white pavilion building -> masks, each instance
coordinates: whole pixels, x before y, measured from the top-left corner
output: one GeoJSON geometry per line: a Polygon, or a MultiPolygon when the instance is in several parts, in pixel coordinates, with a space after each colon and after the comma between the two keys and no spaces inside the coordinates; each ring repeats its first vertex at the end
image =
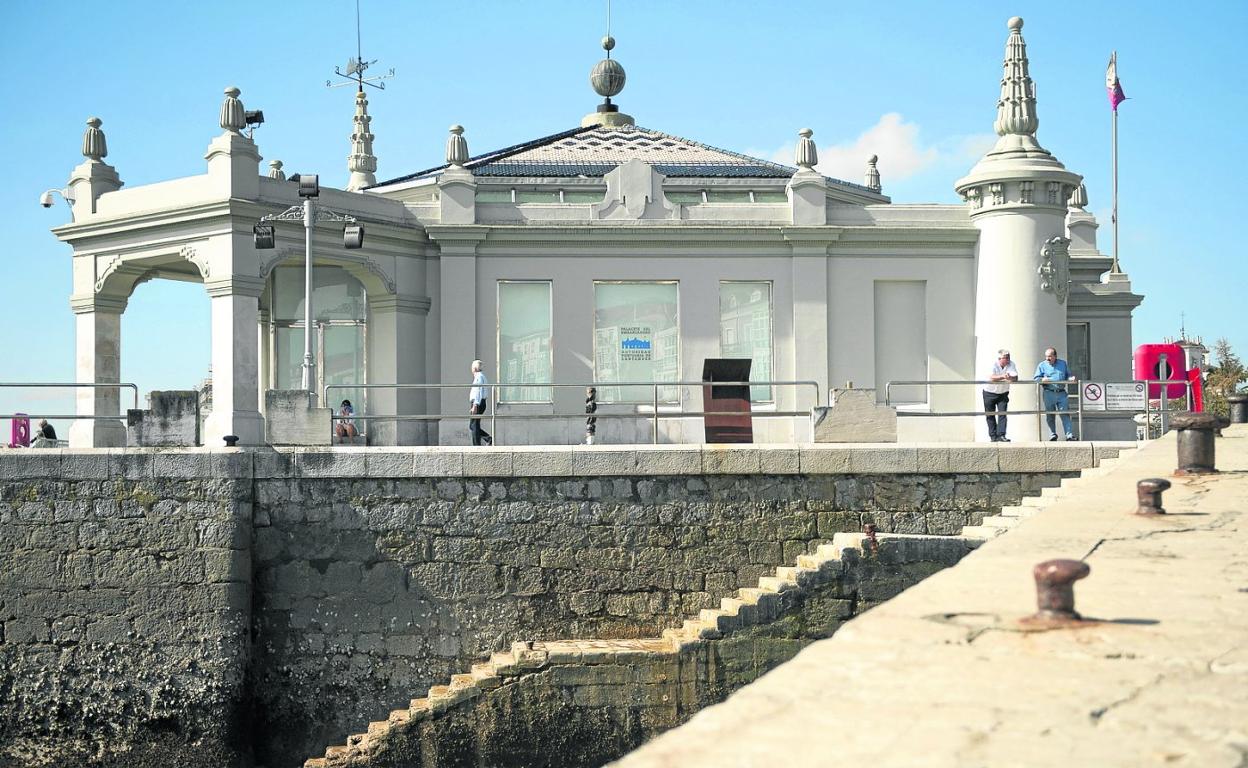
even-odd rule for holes
{"type": "MultiPolygon", "coordinates": [[[[358,219],[367,232],[362,249],[344,250],[340,225],[322,221],[313,231],[316,393],[331,385],[373,385],[370,389],[331,388],[330,401],[349,396],[365,416],[446,414],[444,421],[363,421],[369,444],[466,443],[466,387],[425,390],[375,386],[468,382],[470,361],[480,358],[495,383],[498,414],[579,414],[589,381],[599,385],[600,413],[633,413],[639,418],[600,421],[600,442],[649,441],[651,408],[699,410],[697,386],[625,387],[613,383],[697,381],[706,358],[750,357],[754,381],[815,381],[819,389],[768,383],[750,388],[755,413],[807,411],[849,380],[884,399],[887,382],[983,379],[1000,347],[1011,348],[1025,380],[1046,346],[1056,345],[1080,378],[1130,380],[1131,313],[1142,299],[1099,250],[1081,179],[1037,143],[1037,106],[1019,19],[1010,20],[995,128],[1000,140],[956,186],[962,205],[895,204],[883,193],[873,157],[860,185],[816,173],[816,147],[811,131],[802,129],[792,168],[641,127],[610,101],[624,87],[624,69],[608,54],[590,78],[605,103],[569,130],[476,156],[469,154],[464,128],[452,126],[445,165],[378,181],[365,93],[357,94],[349,183],[342,191],[323,187],[318,204],[358,219]]],[[[202,282],[211,299],[213,403],[202,441],[213,446],[232,433],[249,445],[266,443],[266,392],[299,389],[304,339],[304,227],[277,224],[275,249],[256,249],[252,229],[259,219],[301,203],[277,161],[263,174],[259,148],[247,135],[239,89],[230,88],[221,107],[220,134],[208,144],[205,174],[127,189],[107,157],[100,120],[88,120],[81,163],[70,176],[73,221],[52,231],[73,248],[73,308],[77,325],[77,381],[119,381],[121,315],[137,283],[153,278],[202,282]]],[[[972,411],[982,407],[976,385],[893,386],[889,401],[909,414],[972,411]]],[[[499,421],[506,443],[579,443],[584,416],[499,421]]],[[[902,440],[984,440],[982,417],[902,418],[902,440]]],[[[70,431],[73,445],[124,445],[124,428],[117,422],[83,420],[70,431]]],[[[808,441],[809,418],[756,419],[758,440],[808,441]]],[[[117,414],[117,392],[104,389],[79,394],[79,414],[117,414]]],[[[663,419],[661,440],[700,441],[700,418],[663,419]]],[[[1129,437],[1114,420],[1086,423],[1084,438],[1129,437]]],[[[1011,419],[1012,440],[1038,439],[1035,416],[1011,419]]],[[[1019,386],[1012,408],[1035,408],[1033,389],[1019,386]]]]}

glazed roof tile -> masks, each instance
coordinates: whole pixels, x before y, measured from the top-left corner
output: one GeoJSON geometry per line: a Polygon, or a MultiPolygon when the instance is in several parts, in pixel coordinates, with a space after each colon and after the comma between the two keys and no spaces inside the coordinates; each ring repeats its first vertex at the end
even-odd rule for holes
{"type": "MultiPolygon", "coordinates": [[[[601,177],[630,159],[639,159],[655,167],[658,172],[668,177],[788,179],[796,172],[794,168],[637,126],[625,125],[580,127],[473,157],[464,165],[479,177],[601,177]]],[[[379,183],[378,187],[438,176],[449,166],[445,164],[379,183]]],[[[869,192],[866,187],[830,178],[831,183],[869,192]]]]}

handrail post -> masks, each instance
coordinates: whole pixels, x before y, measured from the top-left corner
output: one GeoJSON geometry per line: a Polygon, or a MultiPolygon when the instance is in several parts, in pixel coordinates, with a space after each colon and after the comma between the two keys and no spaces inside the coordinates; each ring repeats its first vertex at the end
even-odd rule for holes
{"type": "Polygon", "coordinates": [[[1083,410],[1082,389],[1082,382],[1078,382],[1076,385],[1077,409],[1078,429],[1078,439],[1082,441],[1086,439],[1084,435],[1083,410]]]}
{"type": "Polygon", "coordinates": [[[652,399],[653,417],[652,442],[657,445],[659,441],[659,427],[658,404],[658,386],[657,382],[652,382],[652,399]]]}
{"type": "Polygon", "coordinates": [[[490,393],[494,402],[494,405],[491,410],[491,427],[490,431],[491,437],[491,445],[495,444],[493,441],[497,440],[497,433],[496,420],[499,403],[497,384],[490,384],[490,393]]]}
{"type": "Polygon", "coordinates": [[[1163,382],[1161,390],[1161,395],[1159,404],[1160,416],[1160,433],[1159,437],[1166,434],[1168,426],[1168,402],[1168,383],[1163,382]]]}
{"type": "Polygon", "coordinates": [[[1043,441],[1044,427],[1044,423],[1043,419],[1045,408],[1043,397],[1043,386],[1041,382],[1037,381],[1035,385],[1037,430],[1037,440],[1043,441]]]}

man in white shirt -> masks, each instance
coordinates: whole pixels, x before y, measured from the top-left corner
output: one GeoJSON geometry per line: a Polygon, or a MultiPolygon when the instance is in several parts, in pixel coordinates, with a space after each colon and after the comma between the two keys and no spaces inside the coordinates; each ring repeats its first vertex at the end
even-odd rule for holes
{"type": "Polygon", "coordinates": [[[987,380],[993,383],[983,385],[982,393],[989,435],[992,442],[1009,442],[1006,433],[1007,418],[1005,414],[1008,407],[1010,382],[1018,381],[1018,372],[1010,357],[1010,350],[1001,348],[987,380]],[[999,411],[999,416],[995,415],[999,411]]]}
{"type": "Polygon", "coordinates": [[[492,445],[492,436],[481,427],[481,417],[488,408],[488,380],[483,371],[483,362],[479,360],[473,360],[471,369],[473,377],[472,386],[469,394],[470,410],[469,429],[473,446],[492,445]]]}

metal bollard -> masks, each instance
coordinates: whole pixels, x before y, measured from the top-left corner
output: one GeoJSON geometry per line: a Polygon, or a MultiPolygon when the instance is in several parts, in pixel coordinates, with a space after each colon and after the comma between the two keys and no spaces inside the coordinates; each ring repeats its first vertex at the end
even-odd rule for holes
{"type": "Polygon", "coordinates": [[[1237,424],[1248,423],[1248,394],[1231,394],[1226,397],[1229,407],[1230,423],[1237,424]]]}
{"type": "Polygon", "coordinates": [[[1090,567],[1082,561],[1067,559],[1054,559],[1037,564],[1032,570],[1036,582],[1038,611],[1028,621],[1050,625],[1058,625],[1083,620],[1074,608],[1073,583],[1089,575],[1090,567]]]}
{"type": "Polygon", "coordinates": [[[1222,419],[1211,413],[1182,413],[1171,418],[1171,428],[1178,431],[1177,444],[1178,467],[1175,475],[1183,475],[1215,473],[1215,433],[1222,425],[1222,419]]]}
{"type": "Polygon", "coordinates": [[[1137,486],[1138,507],[1135,514],[1144,515],[1153,515],[1166,514],[1162,505],[1162,492],[1170,488],[1171,484],[1168,480],[1161,478],[1149,478],[1138,481],[1137,486]]]}
{"type": "Polygon", "coordinates": [[[235,435],[227,435],[223,437],[226,447],[236,447],[238,442],[240,438],[235,435]]]}

